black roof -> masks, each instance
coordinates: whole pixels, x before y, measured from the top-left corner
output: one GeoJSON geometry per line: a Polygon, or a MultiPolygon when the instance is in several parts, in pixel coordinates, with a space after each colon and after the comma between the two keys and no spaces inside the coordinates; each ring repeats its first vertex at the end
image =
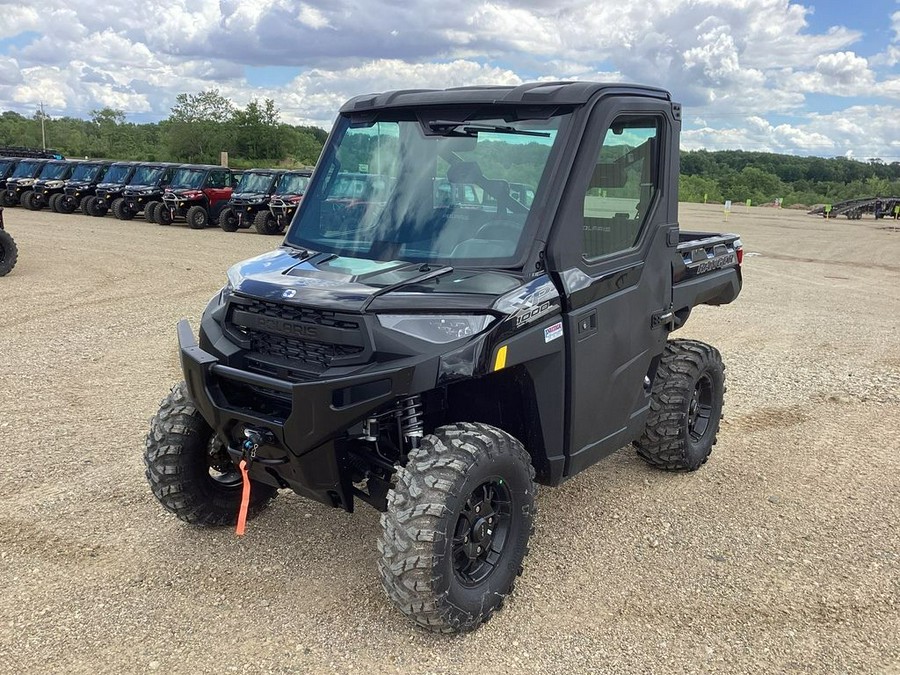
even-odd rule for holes
{"type": "Polygon", "coordinates": [[[422,89],[400,90],[356,96],[341,107],[341,113],[359,112],[387,108],[478,104],[525,105],[577,105],[584,104],[599,92],[604,91],[615,94],[634,95],[671,100],[670,94],[663,89],[641,85],[616,83],[602,83],[579,81],[562,82],[538,82],[512,86],[479,86],[444,89],[422,89]]]}

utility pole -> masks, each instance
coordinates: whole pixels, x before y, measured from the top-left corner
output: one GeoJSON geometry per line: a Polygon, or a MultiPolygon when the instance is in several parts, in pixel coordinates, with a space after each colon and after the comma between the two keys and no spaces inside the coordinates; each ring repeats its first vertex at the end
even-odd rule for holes
{"type": "Polygon", "coordinates": [[[43,150],[46,150],[46,145],[45,122],[45,116],[43,102],[40,102],[41,120],[42,144],[43,150]]]}

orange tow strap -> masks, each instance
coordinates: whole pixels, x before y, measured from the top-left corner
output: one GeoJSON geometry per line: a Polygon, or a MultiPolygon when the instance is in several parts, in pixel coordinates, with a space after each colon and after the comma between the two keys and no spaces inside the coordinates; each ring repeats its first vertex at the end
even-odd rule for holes
{"type": "Polygon", "coordinates": [[[242,537],[245,533],[247,516],[250,498],[250,494],[251,486],[248,474],[247,461],[242,459],[239,464],[239,468],[241,472],[243,486],[241,500],[236,528],[236,535],[242,537]]]}

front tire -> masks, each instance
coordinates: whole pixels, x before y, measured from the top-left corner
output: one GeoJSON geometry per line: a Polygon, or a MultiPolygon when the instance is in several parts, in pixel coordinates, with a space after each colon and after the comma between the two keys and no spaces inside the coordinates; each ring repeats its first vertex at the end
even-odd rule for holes
{"type": "Polygon", "coordinates": [[[20,199],[20,205],[29,210],[37,210],[33,202],[35,195],[34,191],[30,190],[26,190],[22,195],[20,199]]]}
{"type": "MultiPolygon", "coordinates": [[[[242,483],[240,475],[218,438],[197,410],[188,395],[186,385],[182,382],[175,386],[161,404],[159,411],[152,419],[144,456],[146,470],[145,474],[155,497],[168,510],[187,523],[204,526],[232,526],[236,524],[242,493],[242,483]]],[[[259,514],[271,501],[277,493],[276,488],[252,480],[248,520],[259,514]]]]}
{"type": "Polygon", "coordinates": [[[259,234],[270,235],[277,234],[279,229],[277,221],[271,211],[266,209],[261,211],[255,216],[254,223],[255,228],[259,234]]]}
{"type": "Polygon", "coordinates": [[[50,196],[48,204],[50,210],[56,213],[62,213],[59,207],[59,202],[63,199],[65,195],[56,193],[50,196]]]}
{"type": "Polygon", "coordinates": [[[77,206],[77,200],[73,197],[69,195],[61,195],[56,204],[56,209],[59,213],[68,214],[74,213],[77,206]]]}
{"type": "Polygon", "coordinates": [[[160,225],[167,226],[172,224],[173,220],[172,210],[163,202],[156,210],[154,214],[155,222],[160,225]]]}
{"type": "Polygon", "coordinates": [[[379,568],[385,593],[412,621],[429,630],[445,633],[471,631],[489,619],[513,590],[514,582],[521,569],[533,525],[536,487],[530,457],[519,441],[503,431],[485,424],[462,423],[444,426],[422,439],[421,446],[409,454],[407,466],[397,468],[395,487],[388,493],[388,508],[381,518],[383,530],[378,545],[380,553],[379,568]]]}
{"type": "Polygon", "coordinates": [[[233,232],[237,231],[239,224],[235,210],[231,207],[226,207],[221,212],[219,216],[218,223],[221,229],[226,232],[233,232]]]}
{"type": "Polygon", "coordinates": [[[15,242],[11,235],[6,230],[0,229],[0,277],[7,275],[13,268],[17,261],[18,250],[15,242]]]}
{"type": "Polygon", "coordinates": [[[158,201],[151,201],[146,204],[144,209],[143,216],[145,221],[152,223],[156,222],[156,210],[162,206],[162,202],[158,201]]]}
{"type": "Polygon", "coordinates": [[[135,213],[129,209],[123,198],[117,198],[112,202],[111,209],[115,217],[120,220],[133,220],[135,213]]]}
{"type": "Polygon", "coordinates": [[[15,206],[15,192],[11,190],[4,189],[0,191],[0,206],[9,207],[15,206]]]}
{"type": "Polygon", "coordinates": [[[706,462],[715,444],[724,402],[725,384],[724,366],[719,352],[713,347],[701,342],[689,340],[672,340],[667,343],[653,385],[649,414],[642,437],[635,443],[638,454],[651,465],[668,470],[694,471],[706,462]]]}

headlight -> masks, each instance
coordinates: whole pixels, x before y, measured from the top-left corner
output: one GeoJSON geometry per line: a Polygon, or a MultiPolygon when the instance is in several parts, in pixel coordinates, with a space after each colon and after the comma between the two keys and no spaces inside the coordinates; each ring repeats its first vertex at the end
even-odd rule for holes
{"type": "Polygon", "coordinates": [[[413,337],[437,344],[447,343],[477,334],[483,330],[493,321],[494,317],[487,315],[392,315],[380,314],[378,319],[381,326],[413,337]]]}

